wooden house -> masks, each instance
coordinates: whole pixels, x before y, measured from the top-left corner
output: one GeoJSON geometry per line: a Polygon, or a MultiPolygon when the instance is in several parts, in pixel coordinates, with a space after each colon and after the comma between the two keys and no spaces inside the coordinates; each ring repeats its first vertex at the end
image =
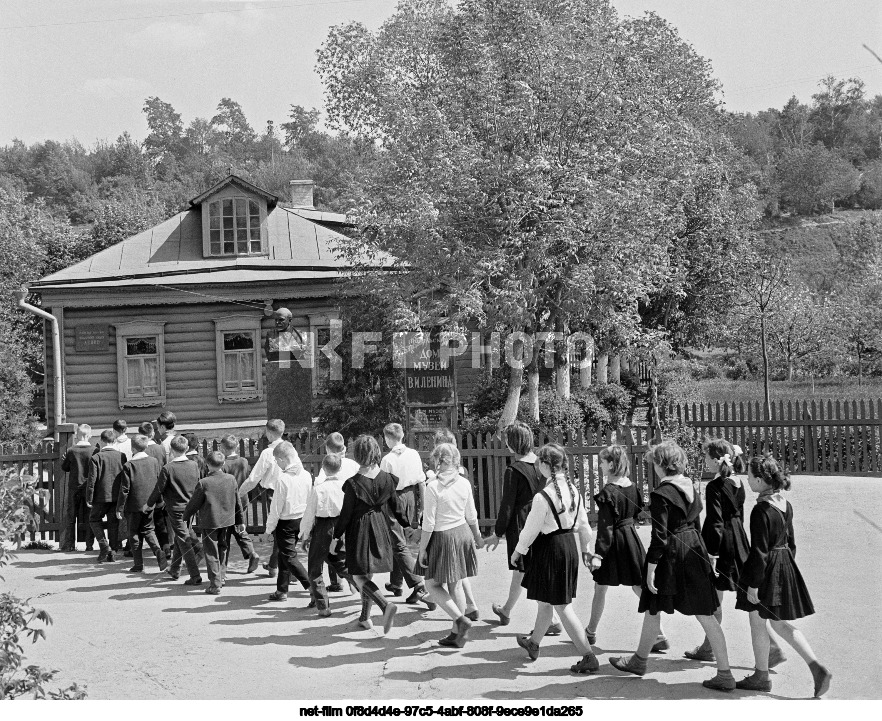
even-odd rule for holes
{"type": "MultiPolygon", "coordinates": [[[[312,181],[291,181],[292,197],[286,202],[232,174],[191,201],[188,209],[77,264],[32,283],[29,290],[41,294],[43,308],[55,316],[62,340],[62,418],[98,429],[109,427],[115,418],[126,418],[131,425],[169,410],[176,414],[180,427],[210,431],[263,425],[267,418],[279,417],[295,428],[313,423],[315,401],[322,396],[330,368],[317,348],[327,340],[331,321],[338,317],[333,291],[348,270],[336,251],[346,224],[344,216],[314,209],[312,181]],[[314,332],[312,369],[285,356],[286,342],[308,336],[304,331],[314,332]]],[[[47,420],[54,416],[52,332],[48,320],[45,347],[47,420]]]]}

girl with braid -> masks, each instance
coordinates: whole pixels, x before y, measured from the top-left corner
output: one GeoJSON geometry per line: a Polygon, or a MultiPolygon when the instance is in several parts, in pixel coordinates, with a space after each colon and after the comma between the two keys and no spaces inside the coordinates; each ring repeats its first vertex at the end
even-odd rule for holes
{"type": "Polygon", "coordinates": [[[751,459],[748,470],[748,484],[758,496],[750,517],[751,543],[748,557],[743,567],[735,608],[749,612],[755,667],[755,672],[737,683],[739,689],[769,692],[773,688],[769,677],[770,639],[769,626],[798,652],[809,667],[814,683],[814,697],[820,697],[828,690],[833,675],[818,660],[801,631],[791,621],[814,614],[814,609],[808,590],[795,561],[796,546],[793,525],[793,508],[781,493],[790,489],[790,477],[781,471],[774,458],[767,454],[751,459]]]}
{"type": "Polygon", "coordinates": [[[591,556],[588,549],[593,537],[581,495],[569,478],[566,452],[559,444],[544,445],[537,453],[536,468],[546,481],[545,487],[536,494],[511,559],[513,567],[529,552],[531,557],[522,581],[528,599],[538,601],[537,616],[532,635],[517,636],[517,641],[533,660],[539,658],[541,641],[552,621],[552,611],[557,611],[565,629],[583,658],[569,670],[580,674],[595,673],[599,668],[599,663],[587,641],[585,631],[572,606],[572,601],[576,594],[580,555],[583,563],[588,567],[591,556]]]}

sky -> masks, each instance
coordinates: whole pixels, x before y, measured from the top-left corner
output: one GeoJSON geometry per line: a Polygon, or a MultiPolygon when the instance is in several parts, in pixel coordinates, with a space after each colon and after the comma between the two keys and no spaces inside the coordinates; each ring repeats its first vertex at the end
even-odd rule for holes
{"type": "MultiPolygon", "coordinates": [[[[315,70],[315,52],[332,26],[354,19],[375,30],[393,11],[398,0],[0,0],[0,145],[17,138],[27,142],[76,138],[88,146],[98,140],[113,140],[126,130],[140,140],[148,133],[142,109],[145,98],[155,95],[172,104],[187,124],[195,117],[211,117],[222,96],[238,100],[254,128],[262,131],[268,119],[284,123],[290,104],[322,108],[322,87],[315,70]]],[[[882,0],[611,0],[623,15],[639,15],[651,9],[672,23],[696,51],[711,61],[714,75],[721,81],[727,109],[744,112],[782,106],[792,94],[807,102],[825,75],[863,78],[869,95],[882,94],[882,64],[861,46],[866,43],[882,57],[882,0]]]]}

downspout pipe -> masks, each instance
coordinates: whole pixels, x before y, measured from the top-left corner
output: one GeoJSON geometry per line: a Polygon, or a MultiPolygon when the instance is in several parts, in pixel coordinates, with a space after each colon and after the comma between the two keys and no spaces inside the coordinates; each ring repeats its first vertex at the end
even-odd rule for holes
{"type": "Polygon", "coordinates": [[[63,422],[63,409],[64,403],[62,387],[62,367],[61,340],[58,321],[55,316],[26,302],[28,291],[24,289],[15,292],[18,307],[30,313],[50,321],[52,329],[53,344],[53,371],[54,393],[54,440],[59,441],[59,429],[63,422]]]}

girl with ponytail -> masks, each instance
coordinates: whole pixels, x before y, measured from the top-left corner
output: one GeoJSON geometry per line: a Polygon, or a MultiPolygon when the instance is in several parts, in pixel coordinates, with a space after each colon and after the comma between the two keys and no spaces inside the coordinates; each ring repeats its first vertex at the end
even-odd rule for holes
{"type": "Polygon", "coordinates": [[[793,526],[793,509],[782,493],[790,488],[790,477],[780,470],[773,456],[768,455],[751,458],[748,470],[748,483],[758,497],[750,516],[751,544],[748,558],[743,568],[735,608],[749,612],[751,633],[755,662],[755,673],[737,682],[737,688],[768,692],[773,688],[769,676],[770,637],[769,626],[798,652],[808,665],[813,678],[815,697],[821,697],[829,688],[832,675],[818,660],[804,636],[790,621],[815,613],[806,585],[795,562],[796,547],[793,526]]]}
{"type": "Polygon", "coordinates": [[[541,642],[552,620],[552,611],[557,611],[565,629],[583,658],[569,670],[578,673],[595,673],[599,668],[599,664],[587,640],[585,632],[571,605],[576,594],[580,549],[583,563],[588,567],[591,556],[588,550],[593,536],[581,496],[569,476],[567,455],[559,444],[546,444],[537,453],[536,468],[547,483],[535,496],[511,560],[513,566],[530,551],[531,558],[522,582],[529,599],[536,600],[539,606],[533,632],[528,636],[517,636],[517,642],[534,661],[539,655],[541,642]]]}

